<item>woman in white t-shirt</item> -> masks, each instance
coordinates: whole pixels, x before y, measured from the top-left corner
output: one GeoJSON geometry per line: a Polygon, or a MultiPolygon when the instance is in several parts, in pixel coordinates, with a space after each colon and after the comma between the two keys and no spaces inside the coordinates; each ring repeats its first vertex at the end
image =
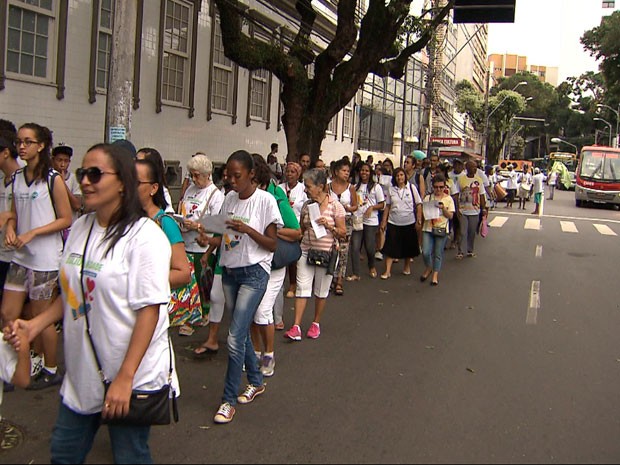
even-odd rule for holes
{"type": "Polygon", "coordinates": [[[277,227],[284,225],[274,196],[265,191],[260,190],[254,182],[254,160],[247,151],[236,151],[227,160],[227,174],[233,191],[228,193],[222,206],[222,214],[228,215],[227,228],[222,237],[209,238],[209,244],[220,247],[220,265],[223,269],[223,284],[225,299],[225,307],[231,318],[227,343],[228,347],[228,365],[222,402],[214,418],[214,422],[222,424],[229,423],[234,418],[236,402],[244,404],[250,403],[265,390],[263,378],[250,337],[250,328],[255,314],[267,288],[272,259],[277,243],[277,227]],[[245,365],[249,384],[240,396],[239,391],[243,365],[245,365]]]}
{"type": "MultiPolygon", "coordinates": [[[[301,210],[303,206],[308,199],[303,182],[299,182],[302,173],[302,169],[301,165],[295,162],[290,162],[286,164],[285,175],[286,182],[279,185],[284,190],[294,211],[298,221],[300,220],[301,210]]],[[[294,298],[296,289],[296,273],[297,269],[296,262],[287,268],[289,279],[289,287],[285,297],[289,298],[294,298]]],[[[276,329],[280,330],[284,329],[284,323],[279,320],[276,324],[276,329]]]]}
{"type": "MultiPolygon", "coordinates": [[[[67,189],[60,174],[51,169],[51,158],[52,136],[48,128],[30,122],[19,128],[16,145],[20,158],[27,163],[26,167],[15,172],[12,188],[13,197],[12,210],[15,215],[7,221],[5,244],[16,249],[5,281],[1,312],[5,324],[20,317],[25,300],[29,296],[31,312],[36,316],[47,308],[58,293],[58,273],[63,246],[62,230],[71,227],[72,215],[67,189]]],[[[45,365],[29,388],[36,391],[62,383],[62,374],[58,371],[57,356],[58,334],[52,324],[42,334],[41,339],[45,365]]]]}
{"type": "Polygon", "coordinates": [[[210,159],[204,154],[197,154],[191,158],[187,165],[188,171],[194,183],[188,187],[180,203],[180,213],[184,218],[181,230],[188,258],[194,267],[196,276],[199,282],[202,315],[197,315],[179,329],[180,335],[191,336],[194,331],[193,326],[200,324],[202,319],[209,313],[209,292],[201,285],[202,265],[201,258],[209,248],[198,243],[202,229],[199,220],[208,216],[219,214],[224,200],[224,195],[212,181],[211,177],[213,170],[213,165],[210,159]]]}
{"type": "Polygon", "coordinates": [[[360,280],[360,257],[362,244],[363,244],[367,255],[369,273],[372,278],[377,278],[377,272],[375,266],[376,240],[376,235],[379,228],[379,217],[378,212],[384,208],[385,204],[385,199],[383,190],[381,186],[373,181],[374,178],[371,166],[367,163],[363,163],[360,169],[360,182],[356,185],[356,190],[358,198],[358,209],[355,216],[363,218],[363,230],[354,230],[352,234],[350,250],[352,261],[352,275],[347,277],[347,281],[356,281],[360,280]]]}
{"type": "Polygon", "coordinates": [[[398,168],[393,171],[392,184],[388,191],[386,208],[381,223],[381,229],[386,232],[386,240],[382,251],[386,259],[386,271],[381,275],[381,279],[389,279],[391,275],[391,270],[394,259],[404,259],[403,275],[411,275],[411,261],[420,254],[417,230],[421,225],[421,199],[416,187],[409,183],[404,169],[398,168]]]}
{"type": "MultiPolygon", "coordinates": [[[[82,190],[85,207],[90,213],[79,218],[73,226],[63,253],[60,274],[62,293],[44,313],[29,322],[19,322],[32,336],[56,318],[64,316],[63,326],[66,372],[61,391],[61,405],[51,440],[51,463],[83,463],[91,448],[102,419],[121,419],[129,410],[132,390],[157,391],[170,383],[173,397],[179,394],[174,358],[168,335],[167,305],[170,298],[169,282],[171,247],[166,235],[156,223],[145,216],[138,197],[136,169],[132,160],[117,145],[99,144],[89,149],[77,174],[82,190]],[[104,377],[111,383],[105,392],[94,351],[99,359],[104,377]]],[[[152,463],[148,443],[150,426],[110,425],[108,427],[115,463],[152,463]]]]}

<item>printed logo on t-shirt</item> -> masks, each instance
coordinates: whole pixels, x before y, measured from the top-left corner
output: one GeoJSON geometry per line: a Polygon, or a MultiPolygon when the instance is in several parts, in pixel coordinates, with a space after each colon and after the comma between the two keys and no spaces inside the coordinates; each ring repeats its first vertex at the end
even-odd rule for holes
{"type": "MultiPolygon", "coordinates": [[[[239,245],[243,235],[238,235],[236,234],[231,236],[231,235],[225,232],[224,237],[225,250],[230,251],[239,245]]],[[[236,215],[232,215],[231,218],[233,220],[240,221],[246,224],[250,224],[250,218],[243,217],[236,215]]]]}
{"type": "MultiPolygon", "coordinates": [[[[60,275],[60,283],[63,293],[66,297],[66,300],[71,309],[73,319],[76,320],[83,317],[87,311],[91,310],[91,303],[94,299],[94,293],[96,286],[96,280],[97,272],[101,271],[103,264],[90,261],[85,264],[84,274],[86,278],[84,281],[84,296],[85,302],[82,301],[81,295],[82,289],[75,290],[71,288],[70,284],[65,272],[64,268],[61,268],[60,275]]],[[[74,266],[81,267],[82,257],[80,254],[73,253],[68,256],[65,264],[74,266]]]]}

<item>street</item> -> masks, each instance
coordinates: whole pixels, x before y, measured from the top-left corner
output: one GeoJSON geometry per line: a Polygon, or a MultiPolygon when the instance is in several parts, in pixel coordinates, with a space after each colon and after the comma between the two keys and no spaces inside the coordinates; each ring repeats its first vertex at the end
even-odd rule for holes
{"type": "MultiPolygon", "coordinates": [[[[620,263],[620,212],[610,208],[575,208],[573,192],[556,191],[554,201],[545,201],[543,217],[532,217],[533,202],[528,202],[526,210],[506,209],[502,204],[489,215],[492,226],[487,238],[476,237],[477,257],[456,261],[454,251],[448,249],[438,288],[419,281],[421,257],[414,262],[412,276],[403,276],[397,263],[389,281],[373,280],[364,272],[359,283],[346,283],[344,297],[329,297],[320,339],[291,343],[276,334],[276,375],[267,380],[267,392],[252,404],[238,407],[233,423],[220,427],[212,422],[222,394],[226,360],[224,323],[220,336],[220,352],[211,360],[193,361],[186,349],[206,337],[207,327],[188,339],[173,335],[181,383],[180,424],[152,429],[151,446],[155,462],[184,463],[490,463],[611,463],[620,461],[620,397],[617,390],[620,385],[620,310],[615,263],[620,263]]],[[[56,389],[39,392],[18,391],[4,395],[3,417],[23,430],[23,444],[0,453],[2,463],[48,463],[49,439],[59,401],[56,389]]],[[[102,428],[89,458],[89,463],[112,463],[107,434],[102,428]]],[[[314,312],[310,304],[302,328],[305,332],[314,312]]],[[[292,310],[286,309],[285,324],[292,323],[292,310]]]]}

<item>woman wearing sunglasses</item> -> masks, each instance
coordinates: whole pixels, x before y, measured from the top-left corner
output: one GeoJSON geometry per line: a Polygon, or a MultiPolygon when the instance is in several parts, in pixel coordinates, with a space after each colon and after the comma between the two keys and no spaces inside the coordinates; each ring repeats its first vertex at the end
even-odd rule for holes
{"type": "MultiPolygon", "coordinates": [[[[138,198],[136,169],[133,162],[118,146],[99,144],[90,148],[76,174],[81,186],[85,206],[90,213],[79,218],[73,226],[65,247],[60,271],[61,297],[55,300],[49,309],[33,320],[16,322],[17,327],[25,329],[31,338],[53,320],[64,316],[64,340],[66,373],[61,390],[61,405],[51,440],[51,463],[83,463],[91,448],[102,419],[123,418],[129,410],[132,390],[158,391],[171,381],[173,392],[179,392],[173,353],[169,343],[167,305],[171,295],[169,282],[171,249],[169,241],[158,225],[146,217],[138,198]],[[98,356],[104,377],[111,382],[106,393],[93,352],[98,356]]],[[[150,426],[108,425],[113,456],[116,463],[152,463],[148,442],[150,426]]]]}
{"type": "MultiPolygon", "coordinates": [[[[14,144],[20,157],[28,166],[15,172],[12,189],[13,193],[12,211],[14,215],[7,221],[5,244],[15,250],[5,283],[1,310],[4,326],[20,317],[26,298],[30,298],[30,307],[34,316],[38,315],[48,308],[58,293],[58,272],[63,249],[62,230],[71,227],[72,212],[66,187],[62,178],[52,167],[51,156],[52,136],[48,128],[30,122],[20,127],[14,144]]],[[[41,340],[44,357],[44,366],[28,389],[37,390],[60,384],[63,378],[58,370],[57,359],[58,334],[52,324],[42,332],[41,340]]]]}
{"type": "Polygon", "coordinates": [[[441,269],[444,253],[445,244],[449,236],[449,220],[453,217],[455,210],[455,205],[453,200],[449,193],[446,193],[446,179],[443,174],[435,174],[432,184],[433,193],[426,196],[424,200],[435,210],[433,218],[425,218],[422,229],[423,239],[423,256],[426,267],[425,271],[420,277],[420,281],[425,282],[432,274],[431,285],[435,286],[438,285],[438,277],[441,269]]]}

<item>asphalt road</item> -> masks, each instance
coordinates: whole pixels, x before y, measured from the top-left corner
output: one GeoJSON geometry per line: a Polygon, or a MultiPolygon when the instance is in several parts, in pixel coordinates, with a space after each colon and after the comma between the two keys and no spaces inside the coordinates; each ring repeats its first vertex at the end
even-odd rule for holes
{"type": "MultiPolygon", "coordinates": [[[[346,284],[345,296],[329,298],[320,339],[288,344],[278,332],[276,348],[276,375],[267,381],[267,392],[250,405],[238,407],[234,422],[225,426],[214,425],[212,419],[220,400],[226,366],[225,333],[220,336],[222,350],[213,359],[199,362],[189,359],[184,348],[200,341],[207,329],[190,338],[174,337],[183,392],[180,424],[153,429],[151,443],[156,462],[185,463],[387,463],[431,462],[436,463],[617,463],[620,459],[620,346],[620,308],[616,267],[620,260],[618,236],[602,234],[594,225],[603,225],[620,235],[620,212],[610,208],[577,209],[570,192],[556,192],[555,201],[546,202],[540,228],[524,229],[532,204],[524,213],[499,207],[489,217],[504,225],[491,228],[488,238],[476,238],[478,257],[456,261],[450,250],[437,288],[418,282],[422,260],[416,260],[411,277],[402,276],[397,264],[389,281],[373,280],[366,276],[358,283],[346,284]]],[[[22,392],[6,394],[3,415],[23,429],[25,440],[19,447],[0,453],[0,462],[43,463],[49,461],[49,438],[59,399],[56,391],[22,392]]],[[[102,429],[89,459],[91,463],[112,462],[107,434],[102,429]]],[[[304,329],[310,324],[312,307],[308,308],[304,329]]]]}

